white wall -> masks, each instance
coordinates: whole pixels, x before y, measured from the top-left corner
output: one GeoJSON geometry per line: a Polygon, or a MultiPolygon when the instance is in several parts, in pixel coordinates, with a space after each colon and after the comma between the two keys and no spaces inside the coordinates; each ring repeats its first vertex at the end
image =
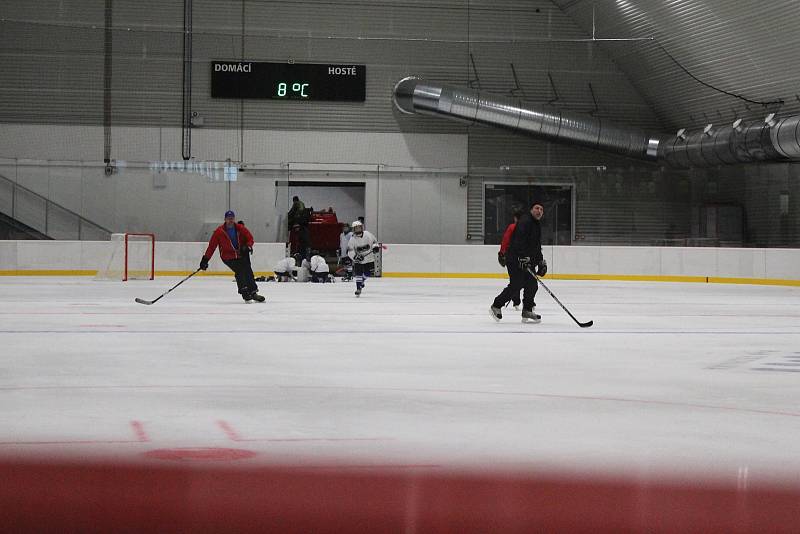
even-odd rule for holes
{"type": "MultiPolygon", "coordinates": [[[[467,169],[467,136],[458,134],[439,134],[323,131],[303,130],[282,131],[270,130],[227,130],[195,128],[192,137],[192,155],[196,160],[223,161],[229,158],[234,161],[278,164],[285,162],[335,164],[369,164],[420,169],[459,168],[467,169]]],[[[104,130],[102,126],[77,126],[14,124],[2,123],[0,127],[0,157],[39,160],[103,162],[104,130]]],[[[112,127],[112,158],[116,160],[135,161],[181,161],[181,128],[135,127],[112,127]]]]}
{"type": "MultiPolygon", "coordinates": [[[[543,247],[543,252],[551,274],[576,275],[631,275],[661,277],[676,276],[800,280],[800,249],[735,249],[716,248],[556,246],[543,247]]],[[[491,273],[502,274],[506,271],[496,261],[498,246],[468,245],[464,246],[389,244],[383,254],[383,271],[389,273],[491,273]]]]}
{"type": "Polygon", "coordinates": [[[336,181],[356,181],[365,183],[364,212],[372,231],[389,233],[392,240],[407,242],[465,243],[466,213],[466,188],[458,188],[458,178],[467,168],[467,135],[247,130],[242,136],[235,130],[194,129],[193,134],[193,156],[199,161],[244,161],[247,169],[232,183],[214,181],[200,174],[169,171],[155,173],[147,166],[150,161],[181,161],[180,128],[112,128],[112,156],[117,162],[117,172],[108,178],[103,171],[103,130],[99,127],[1,124],[0,129],[0,158],[17,158],[0,161],[1,174],[112,231],[153,232],[163,241],[205,240],[230,206],[246,222],[259,242],[283,240],[286,208],[284,192],[276,190],[276,181],[296,180],[308,168],[310,180],[325,179],[324,169],[336,169],[336,181]],[[403,182],[396,188],[392,182],[397,179],[403,182]]]}
{"type": "Polygon", "coordinates": [[[466,240],[467,188],[459,186],[459,174],[427,176],[410,173],[396,173],[389,175],[382,173],[379,185],[378,198],[378,207],[380,222],[378,238],[384,242],[411,243],[463,244],[466,240]]]}
{"type": "MultiPolygon", "coordinates": [[[[792,280],[800,280],[800,249],[743,249],[627,247],[551,246],[543,249],[551,275],[633,275],[657,277],[679,276],[792,280]]],[[[418,245],[389,243],[383,253],[383,271],[387,273],[407,273],[504,274],[505,270],[496,263],[497,247],[469,245],[418,245]]],[[[107,243],[83,241],[0,241],[0,271],[51,270],[93,270],[99,267],[107,243]]],[[[190,271],[196,269],[206,246],[203,242],[184,243],[156,242],[156,271],[190,271]]],[[[254,271],[269,271],[284,254],[284,245],[280,243],[257,243],[253,259],[254,271]]],[[[215,255],[209,270],[223,272],[227,269],[215,255]]]]}
{"type": "MultiPolygon", "coordinates": [[[[259,242],[278,241],[286,239],[285,217],[292,192],[286,187],[276,186],[276,182],[287,182],[286,171],[257,169],[241,173],[235,183],[215,182],[194,173],[164,172],[164,187],[155,187],[153,173],[145,169],[123,168],[111,177],[106,177],[101,168],[17,166],[16,180],[19,184],[62,205],[111,231],[152,232],[162,241],[207,240],[213,228],[220,224],[229,205],[251,230],[259,242]]],[[[359,215],[365,215],[369,229],[385,241],[417,243],[464,243],[466,232],[466,189],[458,186],[460,174],[442,173],[419,175],[408,173],[362,172],[337,172],[335,180],[365,183],[363,209],[341,220],[352,221],[359,215]]],[[[44,224],[43,206],[37,199],[27,215],[21,211],[22,221],[38,229],[37,220],[44,224]]],[[[321,203],[305,203],[316,207],[339,206],[334,198],[321,203]]],[[[292,180],[300,180],[301,171],[293,171],[292,180]]],[[[309,174],[308,180],[318,180],[318,174],[309,174]]]]}

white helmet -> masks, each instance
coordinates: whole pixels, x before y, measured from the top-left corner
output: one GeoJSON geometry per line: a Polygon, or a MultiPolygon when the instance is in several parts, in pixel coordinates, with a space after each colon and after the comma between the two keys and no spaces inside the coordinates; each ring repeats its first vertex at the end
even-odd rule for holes
{"type": "Polygon", "coordinates": [[[363,223],[359,220],[355,220],[351,225],[352,231],[357,234],[363,232],[363,223]]]}

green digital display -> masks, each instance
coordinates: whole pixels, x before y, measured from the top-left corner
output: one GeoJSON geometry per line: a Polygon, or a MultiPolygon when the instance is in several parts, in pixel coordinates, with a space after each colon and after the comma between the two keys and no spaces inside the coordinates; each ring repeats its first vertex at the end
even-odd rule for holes
{"type": "Polygon", "coordinates": [[[361,102],[365,101],[366,65],[338,64],[278,63],[246,61],[212,61],[211,66],[211,96],[217,98],[238,98],[288,100],[351,101],[361,102]]]}
{"type": "Polygon", "coordinates": [[[284,97],[291,98],[296,97],[303,98],[309,98],[308,89],[311,83],[305,82],[291,82],[291,83],[279,81],[276,87],[276,96],[279,98],[284,97]],[[289,88],[290,84],[291,86],[291,94],[289,88]]]}

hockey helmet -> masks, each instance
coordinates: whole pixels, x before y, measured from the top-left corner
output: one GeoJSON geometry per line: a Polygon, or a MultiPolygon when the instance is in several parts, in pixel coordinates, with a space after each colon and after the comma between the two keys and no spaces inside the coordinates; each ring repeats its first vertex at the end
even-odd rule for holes
{"type": "Polygon", "coordinates": [[[355,234],[358,234],[363,233],[363,224],[361,221],[357,220],[351,224],[352,230],[355,234]]]}

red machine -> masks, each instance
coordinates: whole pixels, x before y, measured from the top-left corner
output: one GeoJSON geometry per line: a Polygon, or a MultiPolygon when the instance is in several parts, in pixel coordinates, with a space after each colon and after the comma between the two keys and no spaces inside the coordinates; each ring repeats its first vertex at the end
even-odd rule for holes
{"type": "MultiPolygon", "coordinates": [[[[325,212],[311,211],[310,220],[308,224],[309,244],[310,248],[327,259],[331,257],[335,258],[340,245],[340,236],[342,225],[338,220],[335,212],[325,212]]],[[[290,245],[290,251],[292,255],[300,251],[300,233],[302,230],[300,226],[296,225],[290,231],[289,239],[290,245]]]]}

